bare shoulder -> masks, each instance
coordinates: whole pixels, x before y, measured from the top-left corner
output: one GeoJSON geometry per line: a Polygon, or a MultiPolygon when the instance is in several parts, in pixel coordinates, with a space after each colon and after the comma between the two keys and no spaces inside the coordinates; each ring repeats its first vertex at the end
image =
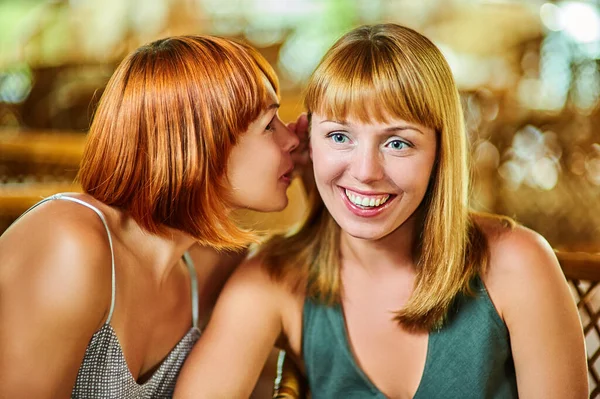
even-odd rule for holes
{"type": "Polygon", "coordinates": [[[231,291],[235,291],[235,295],[241,301],[246,301],[250,298],[280,318],[283,324],[284,333],[290,341],[295,339],[297,327],[301,321],[302,304],[304,297],[294,284],[287,280],[272,276],[264,260],[259,257],[253,257],[243,262],[235,271],[225,286],[224,295],[231,295],[231,291]]]}
{"type": "Polygon", "coordinates": [[[560,270],[559,265],[553,249],[544,237],[535,231],[513,222],[508,219],[480,216],[475,219],[487,238],[490,258],[489,267],[489,274],[507,273],[532,277],[539,273],[547,273],[550,269],[560,270]]]}
{"type": "Polygon", "coordinates": [[[492,218],[478,222],[488,240],[490,257],[487,272],[483,277],[489,296],[508,329],[517,378],[519,397],[554,398],[584,398],[588,396],[585,344],[582,327],[575,303],[552,247],[540,234],[519,225],[510,226],[492,218]]]}
{"type": "Polygon", "coordinates": [[[47,202],[32,210],[6,231],[0,238],[0,332],[0,374],[2,378],[2,391],[10,397],[67,397],[70,393],[87,346],[91,337],[105,321],[110,307],[111,295],[111,258],[106,231],[98,216],[91,210],[81,205],[61,200],[47,202]]]}
{"type": "Polygon", "coordinates": [[[111,284],[111,255],[106,231],[99,217],[91,210],[78,204],[62,200],[54,200],[43,204],[28,213],[6,231],[0,238],[0,288],[3,298],[9,298],[13,308],[27,306],[27,312],[49,312],[57,315],[63,311],[66,317],[71,313],[80,317],[95,319],[94,325],[100,320],[110,304],[111,284]]]}
{"type": "Polygon", "coordinates": [[[487,270],[483,278],[490,295],[502,317],[506,319],[512,310],[516,312],[524,301],[541,306],[551,306],[550,299],[560,297],[560,300],[569,300],[569,291],[563,274],[553,249],[543,236],[532,230],[517,224],[509,224],[504,220],[492,218],[478,218],[477,222],[487,238],[490,256],[487,270]]]}
{"type": "Polygon", "coordinates": [[[238,266],[232,275],[228,284],[244,287],[253,290],[259,290],[265,294],[263,295],[282,295],[286,290],[273,278],[270,275],[263,259],[259,257],[254,257],[245,260],[238,266]]]}
{"type": "Polygon", "coordinates": [[[261,287],[270,290],[271,294],[278,295],[282,298],[294,299],[304,298],[306,285],[305,280],[302,276],[297,274],[281,275],[274,275],[272,269],[272,265],[268,263],[267,259],[259,253],[258,255],[249,257],[239,266],[234,274],[238,279],[243,280],[251,281],[261,287]]]}

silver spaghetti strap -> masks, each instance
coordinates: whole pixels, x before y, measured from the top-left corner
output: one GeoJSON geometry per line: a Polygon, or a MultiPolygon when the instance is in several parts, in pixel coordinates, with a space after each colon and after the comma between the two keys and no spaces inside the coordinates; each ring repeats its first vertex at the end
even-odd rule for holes
{"type": "Polygon", "coordinates": [[[108,317],[106,321],[106,325],[110,323],[114,310],[115,305],[116,289],[115,259],[112,239],[107,222],[102,212],[95,207],[82,200],[64,195],[59,193],[46,198],[37,203],[24,212],[15,222],[32,210],[42,204],[49,201],[59,199],[66,200],[80,204],[94,211],[100,218],[107,232],[111,255],[112,272],[111,277],[111,304],[108,317]]]}
{"type": "Polygon", "coordinates": [[[192,310],[192,315],[193,327],[198,328],[199,311],[198,306],[198,284],[196,272],[193,260],[187,251],[186,251],[183,256],[184,261],[187,265],[190,276],[191,288],[192,310]]]}

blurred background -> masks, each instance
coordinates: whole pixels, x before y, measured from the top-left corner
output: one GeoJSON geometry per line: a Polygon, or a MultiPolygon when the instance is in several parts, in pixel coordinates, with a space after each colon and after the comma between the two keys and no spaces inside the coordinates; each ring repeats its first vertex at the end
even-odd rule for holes
{"type": "MultiPolygon", "coordinates": [[[[71,183],[76,171],[90,117],[112,71],[127,53],[147,42],[174,34],[206,33],[238,38],[256,46],[278,71],[282,85],[282,119],[293,120],[302,109],[303,84],[330,44],[351,28],[364,23],[395,22],[411,27],[431,38],[445,54],[455,74],[461,92],[472,147],[473,173],[472,205],[477,209],[505,214],[542,233],[554,247],[571,251],[600,252],[600,105],[600,5],[598,1],[476,0],[163,0],[0,0],[0,232],[28,206],[45,194],[79,189],[71,183]]],[[[296,183],[292,188],[292,204],[282,215],[254,217],[255,223],[281,227],[295,221],[304,206],[302,191],[296,183]]]]}
{"type": "MultiPolygon", "coordinates": [[[[91,115],[111,73],[127,53],[147,42],[173,34],[209,33],[243,40],[258,48],[277,70],[282,86],[282,119],[292,121],[302,110],[302,90],[307,78],[328,47],[345,32],[360,24],[393,22],[412,27],[432,39],[447,56],[461,91],[472,151],[473,174],[472,203],[475,209],[508,215],[545,236],[554,248],[572,252],[600,253],[600,5],[599,1],[479,0],[14,0],[0,0],[0,233],[31,204],[55,192],[80,190],[72,181],[76,173],[91,115]]],[[[283,213],[272,215],[247,214],[246,219],[257,227],[285,228],[298,219],[305,206],[305,197],[299,181],[291,187],[291,205],[283,213]]]]}

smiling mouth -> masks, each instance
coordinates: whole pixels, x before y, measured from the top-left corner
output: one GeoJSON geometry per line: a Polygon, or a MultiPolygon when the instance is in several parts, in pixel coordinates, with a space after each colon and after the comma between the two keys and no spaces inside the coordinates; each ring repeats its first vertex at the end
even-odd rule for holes
{"type": "Polygon", "coordinates": [[[386,194],[370,195],[360,194],[347,189],[343,189],[345,195],[350,202],[354,205],[360,208],[365,209],[373,209],[381,207],[387,203],[394,195],[390,194],[386,194]]]}

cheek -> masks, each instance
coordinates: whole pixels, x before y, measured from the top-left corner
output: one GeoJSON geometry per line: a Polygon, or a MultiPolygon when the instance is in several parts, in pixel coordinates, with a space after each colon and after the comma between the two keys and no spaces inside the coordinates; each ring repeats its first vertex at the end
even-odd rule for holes
{"type": "Polygon", "coordinates": [[[242,151],[238,151],[230,159],[228,170],[228,175],[230,180],[237,189],[246,191],[259,192],[264,190],[277,183],[278,175],[281,163],[281,154],[277,147],[263,142],[262,145],[245,146],[242,151]]]}
{"type": "Polygon", "coordinates": [[[281,152],[275,143],[267,142],[259,146],[257,146],[247,153],[248,161],[247,166],[258,173],[271,174],[277,171],[281,164],[281,152]]]}
{"type": "Polygon", "coordinates": [[[328,181],[342,174],[346,168],[347,162],[344,154],[325,148],[317,148],[312,149],[312,156],[315,179],[323,181],[328,181]]]}
{"type": "Polygon", "coordinates": [[[428,186],[432,170],[432,163],[427,159],[421,160],[403,160],[399,162],[391,164],[387,167],[388,175],[395,184],[400,188],[408,192],[410,191],[416,194],[424,194],[428,186]]]}

